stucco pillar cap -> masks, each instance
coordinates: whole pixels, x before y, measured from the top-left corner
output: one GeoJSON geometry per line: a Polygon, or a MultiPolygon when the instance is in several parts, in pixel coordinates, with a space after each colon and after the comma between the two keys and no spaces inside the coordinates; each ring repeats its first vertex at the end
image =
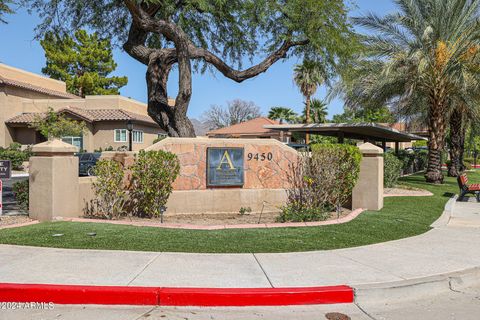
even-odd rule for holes
{"type": "Polygon", "coordinates": [[[80,150],[79,148],[72,145],[64,142],[58,139],[53,140],[37,144],[32,147],[32,152],[38,155],[50,156],[59,155],[72,155],[80,150]]]}
{"type": "Polygon", "coordinates": [[[359,146],[359,149],[362,154],[379,155],[380,155],[384,153],[383,149],[371,143],[367,142],[368,143],[364,143],[359,146]]]}

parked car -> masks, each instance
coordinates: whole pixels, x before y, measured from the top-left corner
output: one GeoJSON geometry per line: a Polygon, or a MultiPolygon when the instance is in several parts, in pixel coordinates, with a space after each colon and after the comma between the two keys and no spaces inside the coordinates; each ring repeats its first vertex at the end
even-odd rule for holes
{"type": "Polygon", "coordinates": [[[82,176],[93,176],[94,174],[93,169],[95,165],[99,159],[101,155],[101,153],[77,153],[79,154],[75,154],[79,157],[79,175],[82,176]]]}

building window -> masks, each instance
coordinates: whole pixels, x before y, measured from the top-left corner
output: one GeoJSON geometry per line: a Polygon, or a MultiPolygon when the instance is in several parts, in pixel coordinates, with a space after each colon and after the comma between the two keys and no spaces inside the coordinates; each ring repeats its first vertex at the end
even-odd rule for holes
{"type": "Polygon", "coordinates": [[[62,141],[66,143],[68,143],[79,148],[80,152],[83,150],[83,137],[77,136],[65,136],[67,137],[62,137],[62,141]]]}
{"type": "Polygon", "coordinates": [[[115,129],[114,132],[114,142],[127,142],[127,138],[128,134],[127,129],[115,129]]]}
{"type": "Polygon", "coordinates": [[[133,130],[132,135],[132,139],[134,143],[143,143],[143,131],[137,130],[133,130]]]}

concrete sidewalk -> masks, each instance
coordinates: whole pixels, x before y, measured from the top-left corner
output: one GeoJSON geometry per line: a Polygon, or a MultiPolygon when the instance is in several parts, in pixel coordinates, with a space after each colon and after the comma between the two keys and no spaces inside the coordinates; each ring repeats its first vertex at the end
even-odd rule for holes
{"type": "Polygon", "coordinates": [[[381,289],[435,282],[443,277],[464,276],[479,282],[480,256],[480,213],[480,204],[469,202],[454,203],[452,199],[436,228],[420,236],[384,243],[340,250],[274,254],[196,254],[59,249],[0,245],[0,282],[13,283],[109,285],[230,288],[323,286],[345,284],[360,289],[381,289]]]}

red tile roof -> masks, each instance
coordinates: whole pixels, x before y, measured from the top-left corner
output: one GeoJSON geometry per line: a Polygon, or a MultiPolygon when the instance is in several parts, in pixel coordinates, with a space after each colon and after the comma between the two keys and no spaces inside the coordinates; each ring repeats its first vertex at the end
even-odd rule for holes
{"type": "MultiPolygon", "coordinates": [[[[149,116],[141,115],[119,109],[84,109],[71,107],[68,107],[58,110],[58,113],[67,113],[76,116],[89,123],[103,121],[125,121],[130,120],[152,125],[158,126],[149,116]]],[[[8,119],[5,123],[10,124],[29,124],[33,122],[36,116],[44,117],[47,113],[24,113],[8,119]]]]}
{"type": "Polygon", "coordinates": [[[6,85],[24,89],[57,97],[61,98],[72,99],[76,99],[81,98],[75,95],[68,93],[53,90],[34,85],[28,83],[10,79],[5,78],[0,76],[0,85],[6,85]]]}
{"type": "Polygon", "coordinates": [[[258,135],[277,134],[276,132],[270,129],[263,128],[266,125],[274,125],[279,124],[279,122],[265,117],[260,117],[254,119],[237,124],[231,126],[218,129],[207,132],[207,136],[217,136],[219,135],[226,136],[233,135],[231,136],[252,135],[258,135]]]}

